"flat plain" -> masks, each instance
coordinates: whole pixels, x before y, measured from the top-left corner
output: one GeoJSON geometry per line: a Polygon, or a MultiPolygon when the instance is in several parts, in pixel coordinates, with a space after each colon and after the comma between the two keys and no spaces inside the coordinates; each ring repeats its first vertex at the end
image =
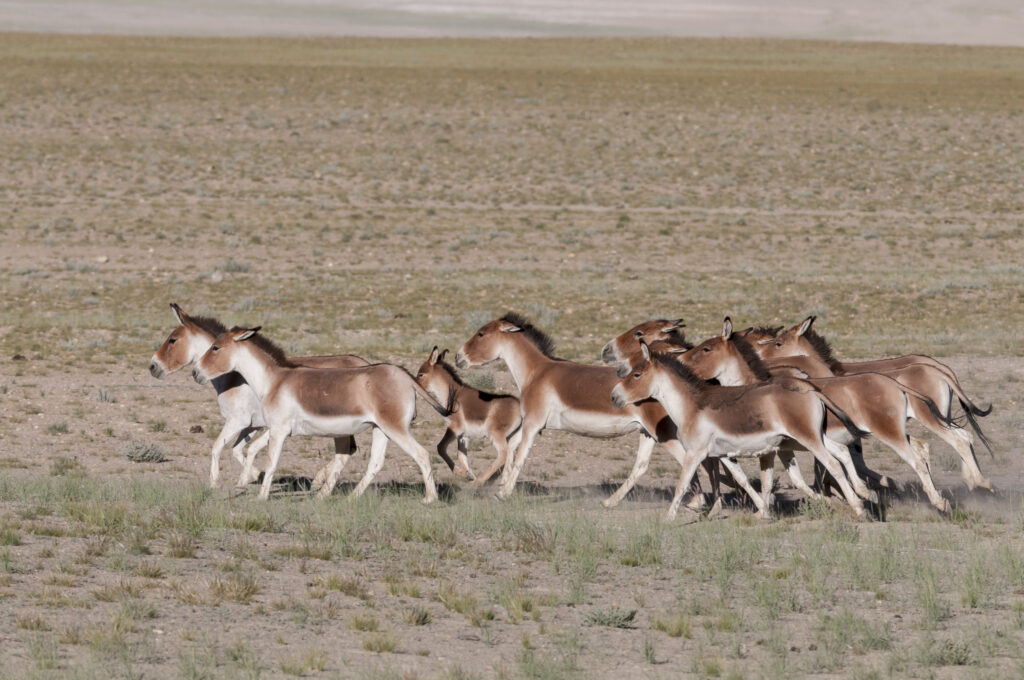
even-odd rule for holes
{"type": "MultiPolygon", "coordinates": [[[[1024,365],[1024,50],[1012,49],[747,40],[593,39],[460,40],[119,38],[5,34],[0,41],[0,283],[0,602],[0,661],[6,678],[183,678],[942,677],[1013,677],[1024,673],[1024,464],[1019,433],[1024,365]],[[868,460],[907,484],[872,522],[859,522],[829,503],[803,502],[781,481],[779,516],[764,524],[734,498],[722,517],[662,520],[678,466],[660,450],[637,492],[614,510],[599,505],[631,467],[637,436],[599,441],[546,432],[525,467],[521,493],[503,503],[465,487],[435,459],[443,500],[423,509],[415,466],[392,447],[375,491],[356,501],[345,498],[365,466],[366,435],[334,498],[319,503],[302,485],[329,457],[327,441],[299,438],[286,444],[280,485],[267,504],[230,488],[238,469],[226,454],[218,490],[203,487],[220,418],[211,392],[181,372],[157,382],[145,371],[151,353],[175,325],[168,303],[233,324],[259,324],[291,353],[351,352],[415,369],[434,345],[456,349],[481,323],[515,308],[555,337],[561,357],[595,363],[606,340],[648,317],[684,318],[691,340],[719,332],[725,313],[740,325],[794,323],[811,313],[842,359],[916,352],[936,355],[956,369],[970,395],[995,409],[982,423],[995,451],[978,455],[998,494],[970,494],[959,479],[953,452],[932,438],[932,469],[956,510],[940,517],[915,493],[911,471],[874,443],[868,460]],[[163,453],[164,462],[132,462],[126,453],[163,453]]],[[[508,373],[496,365],[464,372],[473,384],[511,392],[508,373]]],[[[422,405],[414,433],[429,450],[444,429],[438,416],[422,405]]],[[[477,444],[470,459],[481,470],[493,452],[477,444]]]]}

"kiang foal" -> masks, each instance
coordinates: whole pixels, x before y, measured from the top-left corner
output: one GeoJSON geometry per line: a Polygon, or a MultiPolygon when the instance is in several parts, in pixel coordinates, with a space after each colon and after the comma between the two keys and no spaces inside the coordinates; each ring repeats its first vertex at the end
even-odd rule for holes
{"type": "MultiPolygon", "coordinates": [[[[274,473],[286,438],[291,435],[350,436],[373,427],[370,459],[366,473],[351,494],[357,497],[367,488],[382,467],[388,440],[393,441],[415,461],[422,473],[425,489],[424,504],[436,500],[437,494],[428,452],[414,439],[409,429],[416,414],[416,395],[420,396],[441,415],[447,417],[451,412],[421,387],[407,371],[392,364],[376,364],[355,368],[310,368],[298,366],[288,360],[280,349],[253,329],[236,328],[218,335],[193,370],[193,377],[201,384],[233,371],[238,372],[252,388],[260,400],[270,434],[269,457],[260,492],[260,498],[268,499],[274,473]]],[[[327,495],[334,488],[345,462],[336,458],[321,493],[327,495]]]]}
{"type": "MultiPolygon", "coordinates": [[[[254,457],[267,443],[270,433],[265,433],[249,447],[248,455],[243,456],[243,450],[255,431],[265,426],[259,398],[241,375],[231,371],[211,381],[216,391],[218,404],[225,421],[222,431],[215,441],[211,453],[210,488],[216,488],[219,476],[219,459],[224,446],[230,444],[233,456],[243,468],[237,486],[245,486],[257,478],[253,464],[254,457]]],[[[158,379],[197,362],[213,343],[216,336],[228,329],[214,318],[187,315],[175,302],[170,304],[179,326],[173,330],[150,360],[149,372],[158,379]]],[[[356,355],[325,355],[288,358],[292,364],[313,367],[334,367],[339,368],[365,366],[370,362],[356,355]]],[[[352,456],[356,449],[354,438],[347,435],[335,438],[336,459],[352,456]]]]}
{"type": "Polygon", "coordinates": [[[472,480],[471,486],[479,486],[488,481],[514,454],[520,442],[522,418],[519,399],[511,395],[491,394],[466,385],[456,373],[453,367],[444,360],[449,350],[439,351],[436,345],[427,360],[420,366],[415,379],[440,402],[449,403],[452,413],[445,419],[448,427],[437,445],[438,454],[446,461],[450,460],[446,450],[452,441],[456,442],[463,471],[452,468],[455,473],[472,480]],[[466,454],[468,438],[489,438],[497,452],[498,456],[483,474],[474,478],[466,454]]]}

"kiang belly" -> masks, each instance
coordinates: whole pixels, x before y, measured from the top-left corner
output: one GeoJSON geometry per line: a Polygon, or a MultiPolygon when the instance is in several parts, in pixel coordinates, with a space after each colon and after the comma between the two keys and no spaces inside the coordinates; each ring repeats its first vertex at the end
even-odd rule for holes
{"type": "Polygon", "coordinates": [[[565,431],[584,436],[603,438],[611,438],[640,430],[639,424],[634,420],[620,417],[610,416],[606,413],[568,410],[554,413],[549,417],[546,424],[547,428],[565,431]]]}
{"type": "Polygon", "coordinates": [[[363,415],[357,416],[315,416],[297,419],[293,422],[292,435],[327,436],[353,435],[364,431],[373,425],[363,415]]]}
{"type": "Polygon", "coordinates": [[[762,433],[757,434],[717,434],[711,438],[708,447],[708,456],[721,456],[744,457],[754,456],[778,448],[785,438],[781,435],[762,433]]]}

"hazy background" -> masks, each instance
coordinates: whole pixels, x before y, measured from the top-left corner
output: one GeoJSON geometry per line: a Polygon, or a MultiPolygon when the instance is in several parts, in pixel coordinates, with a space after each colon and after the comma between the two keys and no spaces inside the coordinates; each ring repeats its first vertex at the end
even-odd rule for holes
{"type": "Polygon", "coordinates": [[[822,0],[815,2],[773,2],[762,0],[738,0],[693,2],[662,0],[567,0],[560,2],[527,0],[245,0],[0,0],[0,31],[175,35],[360,36],[481,36],[644,35],[813,38],[820,39],[1003,45],[1024,45],[1024,3],[1019,0],[822,0]]]}

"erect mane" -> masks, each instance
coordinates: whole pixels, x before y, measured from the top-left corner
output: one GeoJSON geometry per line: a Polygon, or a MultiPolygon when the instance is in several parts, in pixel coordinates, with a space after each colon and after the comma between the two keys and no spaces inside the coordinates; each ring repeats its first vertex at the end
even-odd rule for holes
{"type": "Polygon", "coordinates": [[[810,344],[821,360],[828,365],[829,369],[836,375],[842,375],[844,372],[841,363],[834,357],[832,348],[823,336],[819,335],[813,329],[809,329],[802,335],[810,344]]]}
{"type": "Polygon", "coordinates": [[[756,326],[758,327],[753,327],[747,331],[746,335],[763,335],[769,337],[775,337],[785,326],[756,326]]]}
{"type": "Polygon", "coordinates": [[[772,376],[766,364],[757,353],[749,342],[733,333],[731,341],[739,352],[744,360],[752,371],[758,381],[765,381],[770,380],[772,376]]]}
{"type": "MultiPolygon", "coordinates": [[[[290,361],[282,348],[277,345],[265,336],[259,333],[255,333],[246,341],[254,344],[260,349],[267,354],[280,366],[290,368],[296,368],[298,365],[290,361]]],[[[230,329],[231,332],[246,330],[244,327],[235,326],[230,329]]]]}
{"type": "Polygon", "coordinates": [[[229,330],[218,320],[212,317],[190,316],[186,318],[197,326],[216,337],[218,335],[229,330]]]}
{"type": "Polygon", "coordinates": [[[438,359],[435,365],[439,366],[448,373],[455,383],[460,386],[466,386],[466,384],[457,373],[454,367],[450,363],[443,359],[438,359]]]}
{"type": "MultiPolygon", "coordinates": [[[[660,340],[675,347],[683,349],[693,349],[693,344],[687,341],[683,331],[677,327],[671,330],[666,332],[666,337],[660,340]]],[[[676,323],[670,320],[656,319],[657,323],[668,325],[676,323]]]]}
{"type": "Polygon", "coordinates": [[[527,317],[515,312],[507,312],[500,320],[510,323],[520,328],[524,336],[529,340],[548,358],[555,359],[553,354],[555,345],[553,340],[546,333],[535,327],[527,317]]]}
{"type": "Polygon", "coordinates": [[[708,393],[709,383],[696,376],[688,366],[677,360],[671,355],[659,353],[653,353],[651,357],[652,362],[656,362],[661,366],[669,370],[678,377],[685,381],[694,391],[699,401],[708,393]]]}

